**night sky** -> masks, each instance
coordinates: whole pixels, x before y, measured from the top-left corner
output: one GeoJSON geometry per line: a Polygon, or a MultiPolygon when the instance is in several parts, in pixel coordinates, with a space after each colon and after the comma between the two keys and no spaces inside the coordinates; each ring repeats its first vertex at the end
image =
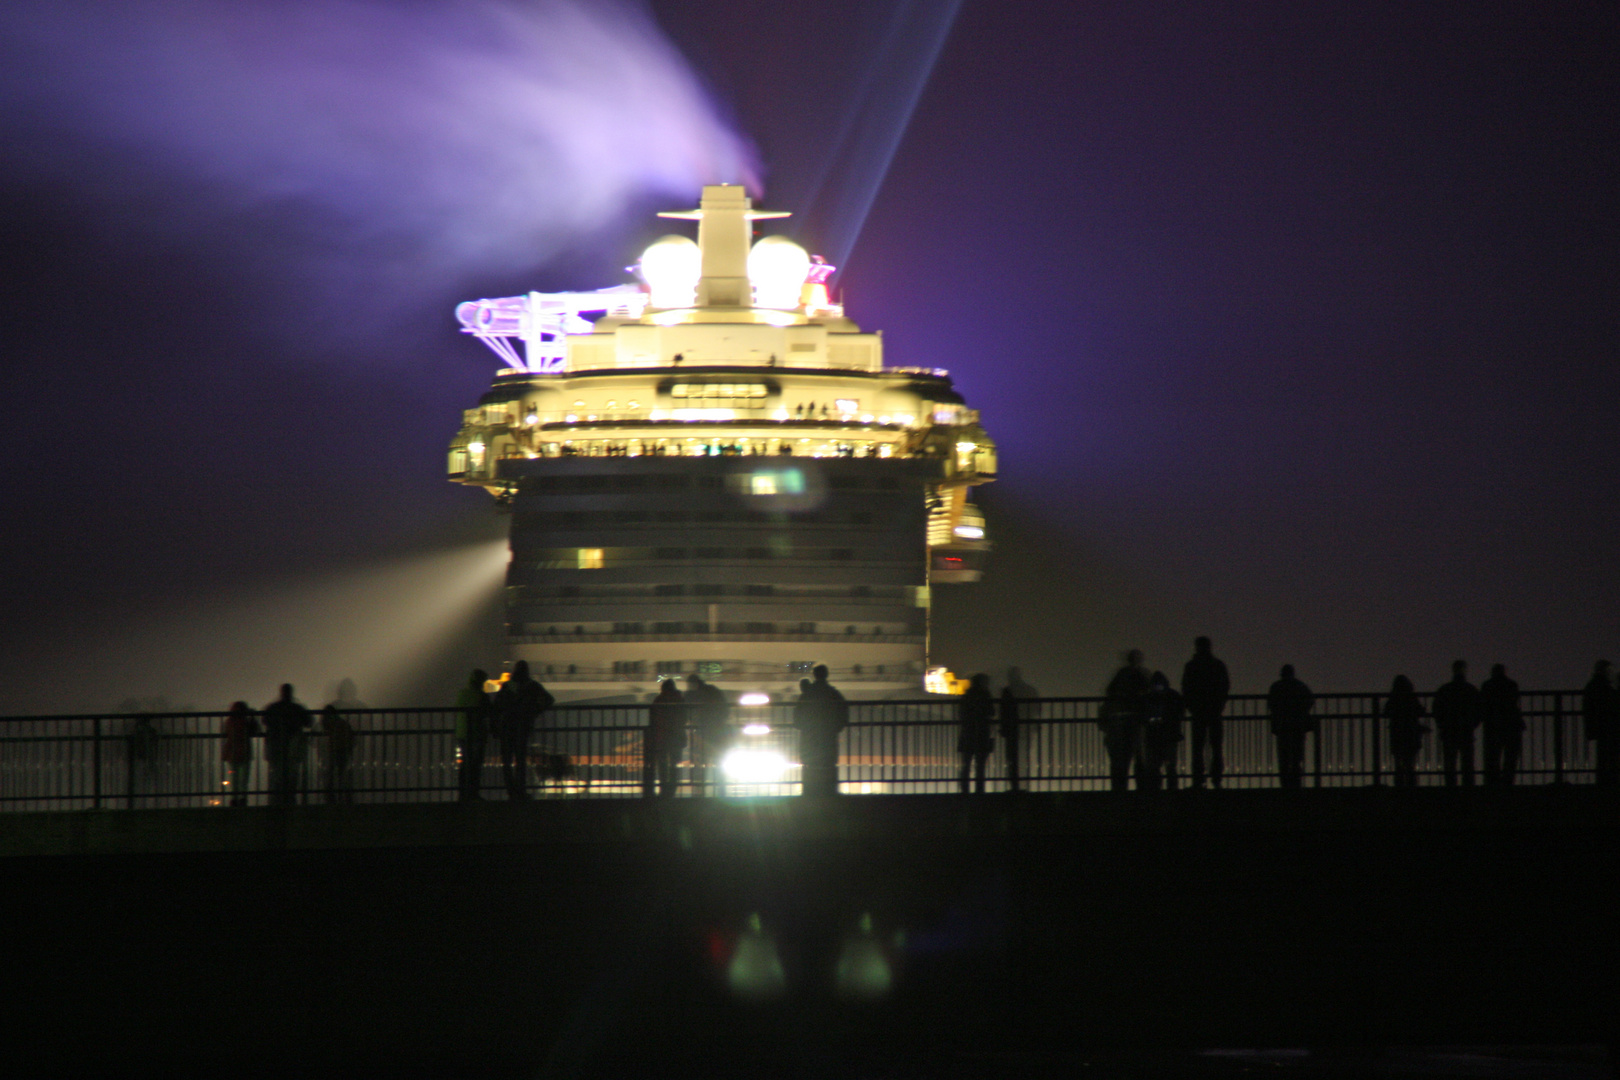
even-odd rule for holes
{"type": "Polygon", "coordinates": [[[0,711],[107,709],[130,697],[208,708],[269,697],[284,677],[317,703],[347,674],[373,704],[437,703],[466,663],[499,661],[498,611],[488,567],[504,526],[481,493],[444,482],[445,445],[497,366],[452,320],[458,299],[617,284],[645,242],[666,229],[650,212],[692,205],[702,181],[749,181],[769,208],[796,211],[783,230],[838,261],[849,315],[884,334],[889,363],[948,367],[1000,445],[1001,479],[981,496],[997,546],[983,584],[937,589],[936,659],[963,674],[1018,663],[1044,693],[1096,693],[1125,647],[1174,672],[1206,632],[1243,691],[1262,691],[1287,660],[1318,690],[1384,689],[1397,671],[1432,689],[1456,658],[1505,663],[1526,687],[1579,685],[1598,655],[1620,658],[1616,176],[1620,17],[1612,4],[1006,4],[964,0],[924,83],[953,5],[759,4],[184,3],[52,4],[31,0],[0,11],[0,226],[5,431],[0,711]]]}

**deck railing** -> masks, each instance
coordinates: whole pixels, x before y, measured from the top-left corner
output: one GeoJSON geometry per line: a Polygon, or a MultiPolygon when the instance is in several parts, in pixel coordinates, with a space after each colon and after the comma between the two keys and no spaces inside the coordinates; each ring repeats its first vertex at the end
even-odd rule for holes
{"type": "MultiPolygon", "coordinates": [[[[228,806],[232,796],[221,756],[224,713],[154,713],[0,718],[0,811],[228,806]],[[156,734],[136,734],[146,723],[156,734]]],[[[358,739],[345,774],[333,776],[326,736],[316,727],[292,751],[299,802],[449,801],[458,798],[458,749],[452,708],[345,711],[358,739]]],[[[962,759],[957,752],[958,699],[850,702],[850,723],[840,738],[839,785],[847,795],[955,792],[962,759]]],[[[529,792],[538,797],[628,797],[642,795],[645,704],[558,706],[543,717],[530,746],[529,792]]],[[[1025,791],[1098,791],[1110,786],[1096,698],[1047,698],[1021,702],[1019,771],[1025,791]]],[[[798,737],[791,703],[733,709],[718,756],[737,748],[749,752],[706,776],[692,753],[682,757],[680,795],[796,795],[800,789],[798,737]]],[[[1394,772],[1379,694],[1325,694],[1316,699],[1317,731],[1307,740],[1304,786],[1320,788],[1389,784],[1394,772]]],[[[1589,783],[1594,780],[1595,750],[1582,731],[1580,691],[1538,691],[1523,695],[1525,730],[1516,784],[1589,783]]],[[[1223,721],[1226,788],[1278,787],[1276,752],[1262,695],[1232,697],[1223,721]]],[[[250,805],[269,802],[264,739],[256,739],[247,795],[250,805]]],[[[497,741],[490,738],[481,780],[483,798],[505,799],[497,741]]],[[[1431,732],[1417,761],[1419,785],[1442,784],[1439,740],[1431,732]]],[[[989,763],[989,791],[1008,790],[1006,745],[998,738],[989,763]]],[[[1177,771],[1184,787],[1190,771],[1191,737],[1179,743],[1177,771]]],[[[1482,740],[1475,734],[1475,773],[1482,776],[1482,740]]]]}

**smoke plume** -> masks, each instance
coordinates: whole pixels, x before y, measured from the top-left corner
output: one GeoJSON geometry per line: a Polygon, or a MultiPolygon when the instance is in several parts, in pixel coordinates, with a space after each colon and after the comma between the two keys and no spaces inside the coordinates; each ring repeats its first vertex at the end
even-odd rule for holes
{"type": "Polygon", "coordinates": [[[528,269],[622,214],[629,200],[664,194],[688,202],[702,182],[755,182],[752,148],[722,121],[694,74],[643,9],[610,0],[416,0],[120,0],[14,0],[0,8],[0,160],[11,175],[69,190],[113,221],[194,238],[255,236],[255,257],[311,279],[310,293],[342,299],[363,279],[369,293],[528,269]]]}

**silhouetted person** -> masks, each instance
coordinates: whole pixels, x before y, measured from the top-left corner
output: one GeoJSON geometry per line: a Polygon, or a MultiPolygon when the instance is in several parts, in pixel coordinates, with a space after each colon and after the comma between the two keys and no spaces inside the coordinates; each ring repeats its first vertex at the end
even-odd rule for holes
{"type": "Polygon", "coordinates": [[[1509,786],[1514,783],[1522,752],[1523,733],[1526,727],[1523,717],[1518,683],[1507,676],[1504,665],[1499,663],[1492,667],[1491,676],[1480,687],[1480,701],[1484,759],[1483,765],[1484,781],[1487,786],[1509,786]]]}
{"type": "Polygon", "coordinates": [[[1208,779],[1212,787],[1219,788],[1224,771],[1222,715],[1230,693],[1230,679],[1226,664],[1212,655],[1210,638],[1202,636],[1195,639],[1195,654],[1184,666],[1181,681],[1181,692],[1191,723],[1191,778],[1193,787],[1204,787],[1206,774],[1205,749],[1209,750],[1208,779]]]}
{"type": "Polygon", "coordinates": [[[1596,664],[1591,678],[1584,688],[1582,706],[1584,737],[1595,746],[1595,783],[1609,787],[1620,780],[1620,696],[1611,678],[1611,664],[1605,660],[1600,660],[1596,664]]]}
{"type": "Polygon", "coordinates": [[[971,773],[976,777],[974,789],[976,793],[984,793],[987,761],[993,747],[992,725],[997,705],[990,689],[989,675],[981,673],[973,676],[969,686],[959,702],[959,728],[957,749],[961,759],[959,791],[968,794],[971,773]]]}
{"type": "Polygon", "coordinates": [[[487,673],[479,668],[471,672],[467,684],[457,693],[455,734],[459,756],[458,777],[458,801],[481,801],[482,778],[494,707],[486,691],[487,673]]]}
{"type": "Polygon", "coordinates": [[[1013,686],[1009,684],[1003,688],[999,698],[998,713],[1005,760],[1005,774],[1009,792],[1018,792],[1021,788],[1020,735],[1020,716],[1019,701],[1013,686]]]}
{"type": "Polygon", "coordinates": [[[282,684],[278,699],[265,707],[261,713],[265,736],[266,759],[269,770],[271,805],[288,806],[294,805],[299,777],[295,756],[301,747],[304,734],[312,722],[310,711],[295,699],[292,684],[282,684]]]}
{"type": "Polygon", "coordinates": [[[694,673],[687,676],[687,689],[684,696],[687,716],[693,728],[691,754],[695,774],[693,782],[695,794],[716,794],[722,784],[719,774],[728,739],[730,706],[722,691],[694,673]]]}
{"type": "Polygon", "coordinates": [[[149,715],[142,713],[134,717],[127,740],[126,769],[126,808],[132,808],[137,793],[150,794],[153,788],[160,735],[149,715]]]}
{"type": "Polygon", "coordinates": [[[1463,786],[1473,786],[1475,779],[1474,748],[1474,733],[1481,720],[1479,690],[1467,681],[1467,661],[1457,660],[1452,663],[1453,679],[1436,690],[1433,696],[1432,710],[1441,745],[1444,776],[1447,787],[1457,785],[1459,769],[1463,786]]]}
{"type": "Polygon", "coordinates": [[[245,701],[237,701],[232,704],[222,725],[222,746],[221,757],[227,771],[227,783],[230,789],[230,806],[247,806],[253,760],[253,739],[261,732],[258,720],[245,701]]]}
{"type": "Polygon", "coordinates": [[[1138,775],[1146,777],[1148,790],[1160,790],[1161,784],[1169,790],[1176,790],[1178,782],[1177,758],[1183,735],[1182,727],[1185,714],[1184,697],[1171,687],[1168,678],[1161,672],[1153,672],[1145,702],[1145,720],[1142,743],[1144,770],[1138,775]]]}
{"type": "Polygon", "coordinates": [[[1271,730],[1276,740],[1280,786],[1289,790],[1302,787],[1305,738],[1314,728],[1313,710],[1315,697],[1306,684],[1296,677],[1293,665],[1285,663],[1280,672],[1280,678],[1271,685],[1267,696],[1271,730]]]}
{"type": "Polygon", "coordinates": [[[678,787],[678,766],[687,741],[687,718],[682,696],[673,679],[666,679],[661,685],[659,693],[649,707],[649,721],[644,737],[643,794],[648,797],[674,798],[678,787]]]}
{"type": "Polygon", "coordinates": [[[1411,788],[1417,785],[1416,760],[1422,748],[1424,738],[1430,729],[1421,721],[1427,713],[1410,679],[1404,675],[1398,675],[1393,680],[1389,696],[1384,705],[1383,714],[1387,721],[1387,730],[1390,750],[1394,763],[1394,786],[1398,788],[1411,788]]]}
{"type": "Polygon", "coordinates": [[[813,670],[814,680],[804,687],[795,717],[800,729],[800,748],[802,764],[802,793],[811,796],[838,795],[838,745],[839,735],[848,722],[848,705],[842,694],[828,682],[828,667],[818,664],[813,670]]]}
{"type": "Polygon", "coordinates": [[[1114,675],[1106,687],[1098,721],[1103,732],[1105,749],[1109,759],[1111,789],[1117,791],[1128,790],[1131,767],[1135,761],[1141,774],[1141,735],[1146,713],[1146,699],[1150,684],[1150,675],[1144,665],[1142,651],[1133,649],[1126,654],[1126,662],[1114,675]]]}
{"type": "Polygon", "coordinates": [[[1007,682],[1000,697],[1000,733],[1003,739],[1008,790],[1014,792],[1021,790],[1022,772],[1021,741],[1022,725],[1038,719],[1038,705],[1020,705],[1021,701],[1034,703],[1040,696],[1038,689],[1024,680],[1020,668],[1013,666],[1008,669],[1007,682]]]}
{"type": "Polygon", "coordinates": [[[324,754],[326,802],[353,802],[349,771],[357,738],[353,727],[334,702],[325,706],[320,713],[322,731],[325,738],[324,754]]]}
{"type": "Polygon", "coordinates": [[[514,666],[510,678],[497,694],[496,709],[497,734],[501,756],[503,777],[510,802],[528,800],[529,746],[535,726],[541,714],[554,703],[554,698],[540,683],[532,678],[527,661],[519,660],[514,666]]]}

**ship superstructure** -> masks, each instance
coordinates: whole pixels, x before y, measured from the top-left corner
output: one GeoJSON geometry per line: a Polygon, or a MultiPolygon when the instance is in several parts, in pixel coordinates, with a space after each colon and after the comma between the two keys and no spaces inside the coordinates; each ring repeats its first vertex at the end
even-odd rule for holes
{"type": "Polygon", "coordinates": [[[989,542],[969,489],[995,477],[995,447],[942,369],[884,366],[881,335],[862,332],[828,296],[829,268],[784,237],[753,238],[756,219],[787,216],[755,210],[742,187],[705,186],[699,209],[661,215],[698,221],[698,239],[669,235],[650,245],[637,266],[642,283],[592,293],[540,294],[464,303],[456,314],[507,363],[450,445],[450,479],[487,488],[512,515],[507,614],[510,648],[565,700],[646,694],[660,677],[698,672],[728,691],[781,695],[822,662],[853,696],[917,693],[926,668],[930,591],[935,585],[976,580],[989,542]]]}

